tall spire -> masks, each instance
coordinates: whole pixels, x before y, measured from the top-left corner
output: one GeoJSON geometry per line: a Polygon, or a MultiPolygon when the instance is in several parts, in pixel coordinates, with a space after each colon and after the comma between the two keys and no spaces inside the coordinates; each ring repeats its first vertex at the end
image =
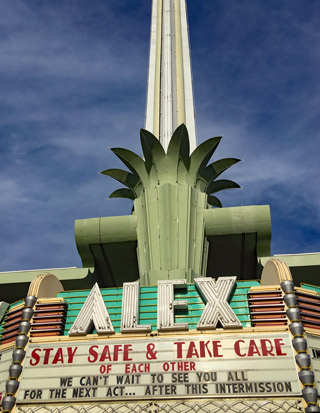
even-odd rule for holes
{"type": "Polygon", "coordinates": [[[196,146],[195,122],[192,81],[188,31],[186,7],[185,0],[153,0],[152,7],[152,14],[150,48],[148,84],[145,128],[159,138],[166,151],[173,132],[180,124],[185,123],[189,133],[191,153],[196,146]]]}

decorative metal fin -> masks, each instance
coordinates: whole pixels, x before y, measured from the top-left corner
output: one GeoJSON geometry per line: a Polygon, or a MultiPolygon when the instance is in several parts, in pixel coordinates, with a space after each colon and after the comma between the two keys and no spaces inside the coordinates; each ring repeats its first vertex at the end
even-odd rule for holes
{"type": "Polygon", "coordinates": [[[189,184],[194,184],[196,180],[198,175],[199,169],[204,167],[207,163],[213,154],[219,143],[222,138],[220,137],[215,137],[205,141],[194,150],[190,157],[190,165],[189,172],[192,182],[189,184]]]}
{"type": "Polygon", "coordinates": [[[117,190],[116,190],[109,195],[109,197],[110,199],[115,198],[125,198],[134,200],[137,197],[134,191],[128,188],[121,188],[117,190]]]}
{"type": "Polygon", "coordinates": [[[124,163],[133,174],[137,174],[142,182],[146,182],[148,180],[148,176],[145,163],[144,160],[135,153],[129,150],[122,148],[112,148],[113,153],[124,163]]]}
{"type": "Polygon", "coordinates": [[[216,197],[211,195],[209,195],[207,200],[210,205],[213,206],[220,208],[222,208],[222,204],[220,200],[216,197]]]}
{"type": "MultiPolygon", "coordinates": [[[[144,159],[132,151],[122,148],[115,148],[111,149],[116,156],[124,163],[131,172],[120,169],[106,169],[100,173],[107,175],[121,182],[133,192],[121,190],[111,194],[110,198],[119,197],[133,199],[139,198],[145,190],[156,187],[165,183],[188,185],[193,187],[200,192],[210,195],[221,190],[240,187],[237,183],[227,180],[216,180],[223,172],[242,160],[235,158],[226,158],[213,162],[207,166],[207,164],[221,141],[222,137],[215,137],[207,140],[200,144],[189,156],[190,145],[188,131],[185,125],[181,124],[174,132],[169,143],[166,154],[163,147],[157,137],[147,130],[141,129],[140,136],[144,159]]],[[[208,202],[217,207],[222,207],[220,201],[215,198],[209,198],[208,202]]]]}
{"type": "Polygon", "coordinates": [[[148,173],[151,169],[152,163],[156,165],[156,167],[161,167],[158,163],[162,161],[166,154],[163,147],[158,139],[150,132],[141,128],[140,133],[141,144],[146,162],[148,173]]]}
{"type": "Polygon", "coordinates": [[[223,190],[228,189],[237,188],[241,188],[241,186],[234,182],[229,180],[217,180],[219,181],[214,181],[209,184],[206,191],[208,195],[209,194],[216,193],[223,190]]]}
{"type": "Polygon", "coordinates": [[[109,169],[102,171],[99,173],[110,177],[120,182],[126,186],[131,189],[134,189],[136,185],[137,185],[139,181],[139,177],[137,174],[133,174],[127,171],[120,169],[109,169]]]}
{"type": "Polygon", "coordinates": [[[6,302],[2,301],[0,303],[0,324],[2,320],[9,306],[10,305],[6,302]]]}
{"type": "Polygon", "coordinates": [[[180,157],[181,158],[186,168],[189,169],[190,163],[190,158],[189,154],[190,150],[189,134],[185,124],[181,124],[174,132],[168,146],[167,152],[167,156],[172,159],[176,166],[180,157]]]}
{"type": "Polygon", "coordinates": [[[240,159],[232,158],[225,158],[218,160],[205,167],[199,169],[199,175],[206,180],[209,184],[214,180],[218,178],[221,174],[232,166],[241,161],[240,159]]]}

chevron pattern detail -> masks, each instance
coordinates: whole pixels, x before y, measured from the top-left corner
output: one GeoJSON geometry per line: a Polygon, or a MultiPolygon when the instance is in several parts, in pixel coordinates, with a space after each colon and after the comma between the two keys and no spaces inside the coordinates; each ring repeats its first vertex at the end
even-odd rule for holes
{"type": "Polygon", "coordinates": [[[82,405],[78,404],[71,405],[65,404],[66,405],[18,406],[17,412],[22,413],[172,413],[223,413],[225,412],[232,413],[299,413],[303,412],[302,399],[268,399],[236,400],[227,399],[225,400],[206,400],[174,401],[142,402],[135,403],[95,404],[82,405]]]}

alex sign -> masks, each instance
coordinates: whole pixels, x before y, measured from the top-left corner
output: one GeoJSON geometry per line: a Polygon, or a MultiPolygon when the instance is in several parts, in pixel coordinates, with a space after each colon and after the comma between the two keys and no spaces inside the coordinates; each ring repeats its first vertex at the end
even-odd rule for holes
{"type": "MultiPolygon", "coordinates": [[[[196,278],[195,283],[206,304],[204,311],[197,326],[197,330],[208,329],[215,329],[219,321],[224,328],[242,328],[240,321],[230,306],[228,300],[232,292],[236,277],[228,277],[218,278],[217,283],[210,277],[204,278],[196,278]]],[[[114,334],[114,329],[106,307],[97,284],[95,284],[69,332],[69,336],[84,335],[88,334],[94,325],[98,334],[114,334]]],[[[170,280],[158,281],[157,329],[161,331],[188,330],[188,323],[175,323],[175,310],[188,307],[186,300],[174,300],[175,289],[183,289],[187,287],[186,280],[180,279],[178,280],[170,280]]],[[[123,292],[121,322],[121,332],[151,332],[151,325],[138,325],[139,315],[139,282],[123,283],[123,292]]]]}
{"type": "Polygon", "coordinates": [[[206,397],[239,397],[239,395],[257,395],[265,397],[284,395],[300,395],[300,389],[289,334],[267,334],[263,336],[257,334],[217,335],[204,335],[173,338],[157,338],[129,340],[101,340],[93,342],[58,343],[42,345],[31,344],[28,349],[17,399],[17,403],[47,402],[85,400],[124,399],[128,397],[132,399],[206,397]]]}

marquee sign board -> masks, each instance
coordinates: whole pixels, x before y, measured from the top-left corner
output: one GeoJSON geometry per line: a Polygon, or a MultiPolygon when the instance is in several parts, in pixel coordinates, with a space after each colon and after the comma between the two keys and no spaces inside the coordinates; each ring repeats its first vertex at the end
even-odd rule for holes
{"type": "Polygon", "coordinates": [[[42,344],[29,344],[16,403],[40,403],[99,400],[144,399],[163,398],[226,397],[257,396],[264,397],[301,395],[301,391],[289,335],[285,333],[273,334],[238,334],[182,336],[176,337],[153,337],[146,339],[124,340],[104,340],[42,344]]]}
{"type": "Polygon", "coordinates": [[[308,350],[311,360],[312,369],[314,373],[315,379],[315,384],[319,394],[320,392],[320,337],[314,336],[310,334],[306,334],[307,340],[308,350]]]}
{"type": "Polygon", "coordinates": [[[9,375],[9,368],[12,363],[12,349],[10,349],[0,353],[0,407],[1,405],[1,401],[5,394],[5,385],[9,375]]]}
{"type": "MultiPolygon", "coordinates": [[[[228,301],[236,281],[236,277],[221,277],[216,281],[210,277],[195,278],[195,283],[206,303],[205,307],[197,327],[198,330],[209,329],[215,329],[219,321],[224,328],[242,328],[242,324],[229,304],[228,301]]],[[[115,331],[107,309],[104,303],[98,284],[96,282],[69,331],[70,336],[87,335],[94,325],[98,334],[113,335],[115,331]]],[[[158,287],[157,326],[158,331],[167,331],[188,330],[188,323],[175,323],[175,309],[187,308],[187,300],[175,300],[175,288],[183,289],[187,288],[187,279],[178,279],[176,280],[158,280],[158,287]]],[[[123,283],[122,311],[121,320],[121,332],[151,332],[151,325],[138,325],[137,321],[139,318],[139,291],[140,287],[139,282],[123,283]]]]}

